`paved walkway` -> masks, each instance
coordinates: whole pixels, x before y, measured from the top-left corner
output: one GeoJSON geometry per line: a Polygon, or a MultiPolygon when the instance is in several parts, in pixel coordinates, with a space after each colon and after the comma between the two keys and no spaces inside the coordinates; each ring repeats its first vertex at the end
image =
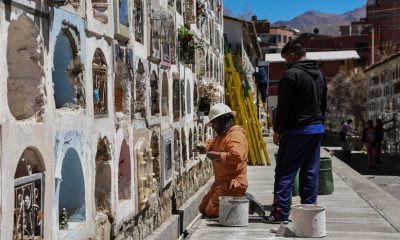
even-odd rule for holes
{"type": "MultiPolygon", "coordinates": [[[[330,195],[319,196],[318,201],[320,205],[327,207],[326,214],[327,239],[400,239],[400,202],[396,199],[355,171],[338,159],[333,157],[334,194],[330,195]]],[[[219,225],[217,219],[198,219],[189,231],[189,240],[206,239],[213,239],[220,240],[227,239],[231,240],[258,239],[289,239],[282,237],[277,237],[276,233],[272,233],[271,229],[280,227],[279,225],[265,224],[257,215],[250,215],[249,220],[250,224],[245,227],[224,227],[219,225]]],[[[274,154],[277,150],[277,147],[273,145],[269,137],[267,141],[268,152],[272,162],[272,166],[251,166],[248,168],[249,178],[249,187],[248,192],[252,193],[263,205],[271,204],[273,196],[274,154]]],[[[299,197],[293,197],[294,204],[299,203],[299,197]]],[[[326,151],[321,154],[327,154],[326,151]]]]}

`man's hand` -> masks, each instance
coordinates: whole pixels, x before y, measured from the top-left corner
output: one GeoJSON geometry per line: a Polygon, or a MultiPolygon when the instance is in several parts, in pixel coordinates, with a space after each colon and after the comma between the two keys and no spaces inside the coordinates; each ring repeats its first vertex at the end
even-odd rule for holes
{"type": "Polygon", "coordinates": [[[280,140],[280,134],[275,132],[274,133],[273,138],[273,142],[274,144],[279,146],[280,140]]]}
{"type": "Polygon", "coordinates": [[[206,155],[210,160],[214,160],[212,161],[220,159],[220,153],[218,152],[213,151],[209,151],[209,153],[208,151],[206,155]]]}
{"type": "Polygon", "coordinates": [[[206,145],[205,144],[201,144],[196,146],[195,147],[193,151],[195,152],[199,152],[200,154],[204,154],[206,153],[208,149],[206,145]]]}

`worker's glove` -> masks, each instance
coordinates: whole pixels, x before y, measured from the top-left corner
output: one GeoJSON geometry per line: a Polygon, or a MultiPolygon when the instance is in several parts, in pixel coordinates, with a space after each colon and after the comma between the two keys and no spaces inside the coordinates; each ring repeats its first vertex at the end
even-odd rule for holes
{"type": "Polygon", "coordinates": [[[193,152],[199,152],[201,154],[205,154],[207,151],[207,146],[204,144],[200,144],[196,146],[195,147],[193,150],[193,152]]]}
{"type": "Polygon", "coordinates": [[[218,152],[213,151],[209,151],[209,153],[208,151],[206,155],[210,160],[214,160],[212,161],[220,159],[220,153],[218,152]]]}

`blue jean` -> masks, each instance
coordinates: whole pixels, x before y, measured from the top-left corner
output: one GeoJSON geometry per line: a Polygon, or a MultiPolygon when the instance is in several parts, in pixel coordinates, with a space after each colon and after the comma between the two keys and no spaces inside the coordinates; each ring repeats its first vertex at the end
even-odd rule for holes
{"type": "Polygon", "coordinates": [[[274,189],[274,208],[273,215],[280,220],[287,220],[290,213],[290,209],[292,189],[294,178],[300,168],[299,181],[299,193],[302,204],[315,204],[317,200],[318,190],[318,181],[320,157],[320,144],[322,137],[322,133],[320,134],[283,135],[280,140],[280,144],[276,161],[274,189]]]}

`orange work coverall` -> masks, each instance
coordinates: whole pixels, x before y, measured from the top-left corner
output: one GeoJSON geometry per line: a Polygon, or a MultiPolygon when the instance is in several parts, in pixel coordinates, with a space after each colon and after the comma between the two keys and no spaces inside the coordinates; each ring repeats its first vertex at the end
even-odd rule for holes
{"type": "Polygon", "coordinates": [[[209,217],[219,217],[219,196],[230,196],[243,197],[248,187],[247,172],[248,143],[246,138],[245,131],[241,126],[232,126],[225,134],[208,141],[206,144],[208,151],[220,152],[220,158],[212,161],[213,170],[215,175],[215,181],[208,192],[204,197],[199,207],[199,212],[209,217]]]}

